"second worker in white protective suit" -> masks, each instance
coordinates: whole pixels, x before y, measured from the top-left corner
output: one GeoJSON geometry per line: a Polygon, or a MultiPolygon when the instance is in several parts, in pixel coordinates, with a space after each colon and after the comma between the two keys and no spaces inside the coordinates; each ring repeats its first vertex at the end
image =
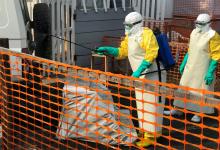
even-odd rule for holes
{"type": "MultiPolygon", "coordinates": [[[[215,31],[211,27],[211,17],[207,14],[199,14],[195,22],[196,27],[191,33],[190,37],[189,48],[180,66],[180,72],[182,75],[180,82],[180,86],[185,86],[197,89],[203,89],[211,91],[214,91],[215,71],[217,67],[218,63],[220,59],[220,35],[215,31]]],[[[189,110],[193,112],[200,112],[208,114],[214,113],[214,108],[207,106],[201,106],[197,104],[188,102],[187,103],[183,101],[179,100],[174,100],[174,106],[176,107],[183,108],[189,110]]],[[[184,114],[180,111],[172,110],[163,114],[168,115],[179,115],[184,114]]],[[[194,115],[191,120],[193,122],[200,123],[202,118],[198,115],[194,115]]],[[[204,94],[197,92],[193,91],[194,94],[202,96],[204,94]]]]}
{"type": "MultiPolygon", "coordinates": [[[[141,15],[137,12],[130,12],[125,18],[124,24],[125,28],[125,33],[126,37],[121,43],[119,48],[111,47],[103,46],[105,47],[99,47],[97,50],[99,53],[108,54],[118,58],[128,57],[133,72],[132,76],[139,78],[145,78],[149,80],[159,80],[157,72],[144,75],[140,75],[147,70],[149,72],[157,70],[156,60],[158,53],[158,49],[159,49],[157,41],[155,36],[152,30],[146,27],[143,27],[143,19],[141,15]]],[[[137,109],[138,114],[139,126],[144,133],[142,140],[136,143],[137,146],[142,147],[146,147],[153,144],[155,140],[161,133],[162,117],[158,117],[159,114],[162,114],[164,108],[156,106],[158,102],[158,96],[146,92],[141,92],[137,89],[135,90],[137,109]]],[[[166,83],[166,72],[162,72],[162,81],[166,83]]],[[[161,101],[164,103],[164,100],[161,101]]]]}

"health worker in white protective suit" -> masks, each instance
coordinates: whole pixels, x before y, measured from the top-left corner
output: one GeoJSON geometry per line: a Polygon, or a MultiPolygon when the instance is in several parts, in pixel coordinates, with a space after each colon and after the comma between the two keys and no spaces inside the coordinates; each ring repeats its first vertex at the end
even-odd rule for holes
{"type": "MultiPolygon", "coordinates": [[[[125,39],[121,43],[119,48],[111,47],[100,47],[96,50],[100,53],[107,54],[120,58],[128,57],[133,72],[132,76],[138,78],[145,78],[149,80],[158,80],[158,73],[152,73],[145,75],[140,75],[147,70],[149,72],[157,70],[157,66],[155,60],[158,54],[158,49],[159,49],[157,41],[152,30],[146,27],[143,27],[143,19],[141,15],[137,12],[130,12],[125,18],[124,24],[125,28],[125,39]]],[[[139,126],[143,133],[143,137],[140,141],[136,143],[137,146],[142,147],[146,147],[153,144],[154,141],[161,133],[162,128],[160,126],[162,123],[162,119],[161,115],[163,111],[163,108],[155,105],[158,103],[158,96],[151,94],[148,91],[142,92],[136,88],[135,95],[136,93],[136,101],[138,112],[139,126]],[[160,115],[160,117],[157,116],[160,115]]],[[[162,80],[166,82],[166,72],[162,72],[162,80]]],[[[161,101],[164,102],[164,100],[161,101]]]]}
{"type": "MultiPolygon", "coordinates": [[[[180,72],[182,75],[180,82],[180,86],[187,86],[192,88],[209,90],[214,92],[215,71],[217,67],[218,62],[220,58],[220,38],[219,34],[210,27],[211,21],[211,17],[207,14],[200,14],[197,18],[195,23],[197,27],[191,32],[188,52],[185,56],[183,61],[180,67],[180,72]]],[[[174,100],[174,106],[176,107],[185,108],[191,111],[198,112],[207,113],[205,114],[210,114],[214,113],[214,108],[210,107],[202,107],[193,103],[185,103],[179,100],[174,100]]],[[[201,122],[201,117],[195,114],[190,121],[197,122],[197,123],[201,122]]],[[[175,110],[171,110],[171,115],[181,115],[180,111],[175,110]]],[[[194,92],[196,94],[202,95],[202,93],[194,92]]]]}

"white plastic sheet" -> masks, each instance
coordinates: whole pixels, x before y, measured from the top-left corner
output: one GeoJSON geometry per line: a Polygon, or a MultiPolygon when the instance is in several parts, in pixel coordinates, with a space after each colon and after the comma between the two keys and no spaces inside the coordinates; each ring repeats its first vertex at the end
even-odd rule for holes
{"type": "Polygon", "coordinates": [[[57,132],[57,138],[60,139],[74,138],[89,141],[92,139],[92,141],[99,141],[100,143],[117,144],[125,143],[131,143],[135,141],[137,136],[136,130],[133,127],[132,121],[127,117],[125,117],[130,115],[129,110],[120,110],[113,105],[113,100],[111,95],[104,94],[103,92],[109,92],[109,90],[103,85],[96,83],[77,81],[77,86],[71,83],[71,85],[65,85],[63,89],[64,89],[63,97],[66,98],[63,102],[63,108],[62,113],[60,117],[59,126],[57,132]],[[126,125],[131,125],[133,128],[129,128],[118,123],[120,122],[126,125]],[[122,116],[118,116],[115,114],[122,114],[126,114],[122,116]],[[87,84],[87,88],[80,86],[87,84]],[[91,90],[93,89],[99,89],[97,90],[91,90]],[[120,111],[120,113],[116,112],[120,111]],[[120,143],[117,141],[121,141],[120,143]]]}

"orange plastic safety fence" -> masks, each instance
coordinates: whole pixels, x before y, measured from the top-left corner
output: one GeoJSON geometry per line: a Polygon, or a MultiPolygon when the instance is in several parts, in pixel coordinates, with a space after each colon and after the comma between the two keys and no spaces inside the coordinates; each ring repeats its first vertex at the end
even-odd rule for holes
{"type": "Polygon", "coordinates": [[[188,45],[184,43],[180,43],[172,42],[170,44],[172,54],[174,59],[175,59],[176,63],[174,67],[172,67],[169,71],[168,69],[167,82],[169,83],[173,83],[178,85],[180,80],[181,76],[179,72],[179,67],[184,57],[187,52],[188,48],[188,45]]]}
{"type": "Polygon", "coordinates": [[[213,97],[220,95],[220,94],[203,90],[193,89],[165,83],[143,79],[138,79],[127,76],[114,74],[86,68],[82,68],[18,53],[5,49],[0,49],[0,74],[2,102],[2,148],[10,150],[15,149],[101,149],[145,149],[138,146],[138,141],[143,141],[142,145],[151,143],[149,148],[156,149],[219,149],[220,137],[219,139],[220,128],[219,124],[220,118],[218,115],[210,115],[197,112],[192,112],[186,109],[174,108],[170,105],[165,105],[165,101],[178,100],[182,101],[184,104],[189,103],[197,104],[201,109],[205,106],[216,108],[218,111],[219,105],[219,100],[213,97]],[[168,116],[163,116],[163,108],[170,109],[177,109],[183,112],[182,117],[168,116]],[[194,123],[190,121],[192,114],[196,114],[202,117],[201,123],[194,123]]]}

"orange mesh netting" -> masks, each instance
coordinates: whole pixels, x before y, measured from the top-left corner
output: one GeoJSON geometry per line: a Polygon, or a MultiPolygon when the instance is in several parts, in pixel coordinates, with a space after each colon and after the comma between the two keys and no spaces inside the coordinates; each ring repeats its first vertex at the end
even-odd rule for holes
{"type": "MultiPolygon", "coordinates": [[[[151,148],[156,149],[219,149],[220,143],[219,133],[220,129],[219,124],[220,119],[218,115],[207,115],[207,114],[191,112],[185,109],[177,109],[185,113],[181,117],[165,116],[157,111],[164,108],[171,109],[171,105],[164,105],[162,102],[156,103],[158,97],[161,96],[162,101],[180,100],[187,104],[189,102],[197,104],[201,107],[208,106],[216,108],[217,111],[219,107],[219,100],[213,97],[220,95],[220,94],[203,90],[193,89],[172,84],[160,83],[156,81],[137,79],[131,77],[78,67],[39,58],[28,55],[12,52],[6,49],[1,49],[0,53],[1,73],[2,119],[2,147],[9,150],[14,149],[77,149],[142,149],[136,146],[135,142],[143,139],[142,133],[148,133],[153,135],[151,148]],[[151,101],[141,98],[135,99],[135,92],[140,92],[143,96],[149,94],[155,98],[151,101]],[[202,117],[202,122],[198,124],[190,121],[192,114],[196,114],[202,117]],[[164,119],[162,123],[147,120],[144,118],[150,116],[164,119]],[[136,108],[136,102],[147,105],[155,110],[136,108]],[[162,127],[162,132],[156,132],[152,131],[157,127],[162,127]],[[144,114],[144,117],[137,117],[137,112],[144,114]]],[[[185,46],[176,44],[171,44],[174,50],[178,49],[183,50],[185,46]]],[[[173,81],[178,80],[179,76],[174,76],[177,70],[174,69],[172,75],[173,81]]],[[[182,51],[180,58],[182,60],[182,51]]]]}

